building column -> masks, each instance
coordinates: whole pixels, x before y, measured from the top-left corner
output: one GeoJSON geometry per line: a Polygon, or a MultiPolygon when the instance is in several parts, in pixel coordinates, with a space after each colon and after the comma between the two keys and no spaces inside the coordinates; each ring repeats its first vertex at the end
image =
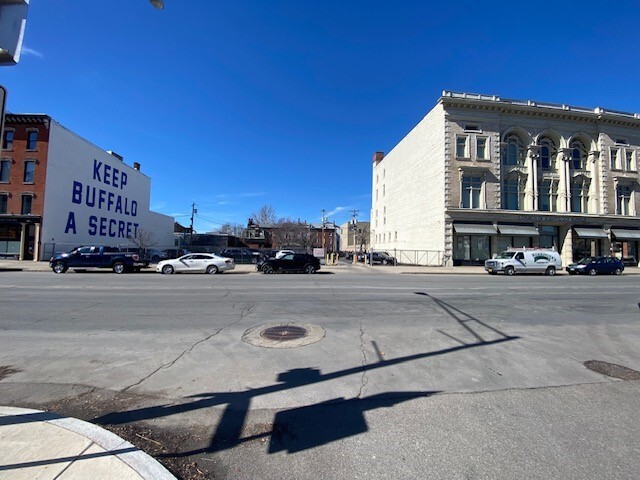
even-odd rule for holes
{"type": "Polygon", "coordinates": [[[559,227],[559,236],[561,244],[561,258],[563,265],[566,265],[573,262],[573,234],[571,225],[564,225],[559,227]]]}
{"type": "Polygon", "coordinates": [[[27,224],[25,223],[21,223],[21,231],[20,242],[19,259],[20,261],[24,260],[24,251],[27,239],[27,224]]]}
{"type": "Polygon", "coordinates": [[[569,167],[570,153],[569,149],[559,149],[556,158],[556,168],[559,173],[560,177],[558,188],[558,193],[557,212],[571,212],[570,203],[570,176],[569,167]]]}
{"type": "Polygon", "coordinates": [[[591,180],[588,193],[589,197],[589,213],[600,214],[602,210],[600,203],[600,192],[601,186],[599,162],[599,158],[600,152],[596,151],[589,151],[587,163],[591,174],[591,180]]]}
{"type": "Polygon", "coordinates": [[[538,194],[537,177],[537,168],[539,156],[539,147],[535,145],[530,145],[527,150],[526,165],[528,173],[525,189],[524,210],[529,211],[533,211],[537,210],[537,198],[538,194]]]}
{"type": "Polygon", "coordinates": [[[36,262],[39,261],[40,251],[40,223],[36,223],[35,226],[34,249],[33,254],[34,257],[32,260],[36,262]]]}

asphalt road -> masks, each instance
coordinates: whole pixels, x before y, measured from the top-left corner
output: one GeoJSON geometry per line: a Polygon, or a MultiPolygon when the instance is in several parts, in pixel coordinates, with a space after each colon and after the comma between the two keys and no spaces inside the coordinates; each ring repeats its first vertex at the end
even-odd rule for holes
{"type": "Polygon", "coordinates": [[[0,364],[19,371],[0,381],[0,404],[31,407],[56,406],[98,423],[116,425],[141,422],[185,436],[181,452],[220,478],[568,478],[637,478],[640,467],[640,382],[620,381],[586,369],[583,361],[602,360],[640,370],[639,276],[568,277],[529,277],[430,275],[392,275],[354,269],[353,273],[305,275],[116,275],[106,272],[63,275],[9,272],[0,275],[0,364]],[[243,341],[243,334],[254,327],[283,323],[314,325],[324,330],[315,343],[297,348],[264,348],[243,341]]]}

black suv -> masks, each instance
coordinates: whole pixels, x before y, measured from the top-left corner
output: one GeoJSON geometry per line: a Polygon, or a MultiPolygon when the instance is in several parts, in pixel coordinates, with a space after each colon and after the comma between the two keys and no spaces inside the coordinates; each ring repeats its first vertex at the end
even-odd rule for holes
{"type": "Polygon", "coordinates": [[[305,254],[288,254],[279,259],[273,258],[266,259],[258,263],[257,270],[266,274],[270,274],[278,272],[301,272],[309,274],[313,274],[320,269],[320,264],[319,259],[311,255],[305,254]]]}
{"type": "Polygon", "coordinates": [[[395,258],[390,255],[386,252],[373,252],[370,257],[368,254],[365,256],[367,264],[368,263],[374,264],[391,265],[395,264],[395,258]]]}

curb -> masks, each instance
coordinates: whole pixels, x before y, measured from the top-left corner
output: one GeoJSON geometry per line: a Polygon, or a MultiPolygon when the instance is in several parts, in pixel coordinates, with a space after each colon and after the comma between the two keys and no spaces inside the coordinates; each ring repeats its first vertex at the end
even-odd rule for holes
{"type": "MultiPolygon", "coordinates": [[[[62,428],[84,437],[108,452],[125,451],[121,453],[111,453],[119,460],[127,465],[145,480],[175,480],[177,479],[162,465],[157,460],[115,434],[93,424],[75,418],[62,416],[49,412],[37,410],[13,407],[0,407],[0,419],[4,416],[13,416],[34,415],[38,417],[38,421],[62,428]]],[[[21,423],[32,422],[26,419],[21,423]]]]}

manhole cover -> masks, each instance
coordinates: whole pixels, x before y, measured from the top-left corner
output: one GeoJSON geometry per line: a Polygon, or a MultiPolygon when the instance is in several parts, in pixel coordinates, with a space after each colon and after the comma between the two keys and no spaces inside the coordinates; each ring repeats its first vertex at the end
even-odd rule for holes
{"type": "Polygon", "coordinates": [[[282,341],[287,341],[296,340],[305,337],[307,334],[307,330],[303,327],[292,325],[286,325],[282,326],[276,326],[267,328],[259,333],[264,338],[271,340],[282,341]]]}
{"type": "Polygon", "coordinates": [[[601,361],[591,360],[583,363],[584,366],[589,369],[598,373],[623,380],[640,380],[640,372],[637,371],[624,366],[601,361]]]}
{"type": "Polygon", "coordinates": [[[283,349],[300,347],[315,343],[321,340],[325,337],[325,330],[317,325],[297,323],[288,323],[270,324],[253,327],[246,331],[243,336],[242,340],[252,345],[262,347],[283,349]]]}

